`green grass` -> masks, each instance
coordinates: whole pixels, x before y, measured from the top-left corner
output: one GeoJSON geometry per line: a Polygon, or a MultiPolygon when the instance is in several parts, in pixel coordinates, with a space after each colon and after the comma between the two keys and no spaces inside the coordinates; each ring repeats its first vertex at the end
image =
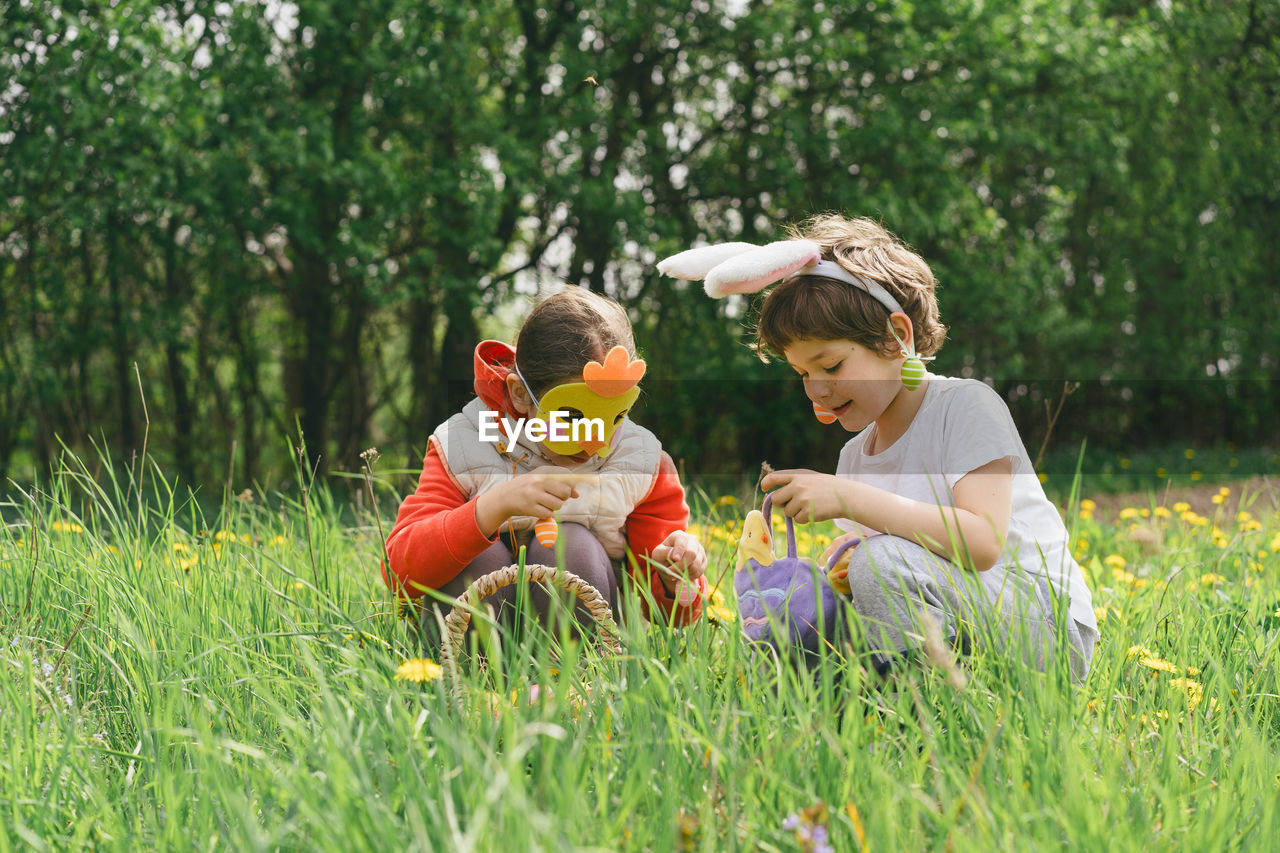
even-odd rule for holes
{"type": "MultiPolygon", "coordinates": [[[[1107,608],[1090,679],[1074,686],[1062,664],[1040,674],[991,649],[967,660],[968,684],[957,691],[942,671],[919,665],[883,686],[853,658],[829,661],[810,679],[743,645],[732,623],[705,621],[684,631],[640,624],[631,598],[619,657],[533,633],[492,656],[493,666],[463,670],[463,708],[453,707],[445,680],[397,680],[397,667],[422,653],[377,575],[380,544],[399,496],[380,490],[382,523],[366,508],[353,524],[323,490],[269,502],[232,499],[211,515],[172,494],[157,474],[98,485],[74,463],[37,492],[12,489],[0,538],[0,799],[0,849],[606,850],[804,850],[801,830],[823,824],[836,850],[1005,849],[1266,849],[1280,833],[1280,691],[1275,664],[1280,628],[1280,511],[1255,500],[1249,507],[1256,526],[1225,517],[1069,518],[1099,606],[1107,608]],[[555,686],[551,699],[530,703],[524,689],[531,683],[555,686]]],[[[729,568],[740,506],[698,498],[695,513],[717,577],[729,568]]],[[[801,544],[818,551],[828,529],[803,531],[801,544]]]]}
{"type": "Polygon", "coordinates": [[[1133,452],[1089,447],[1066,448],[1046,453],[1037,469],[1044,474],[1044,488],[1051,498],[1065,503],[1072,487],[1079,487],[1087,496],[1150,492],[1157,495],[1169,489],[1197,488],[1209,483],[1230,483],[1260,476],[1280,479],[1280,451],[1262,448],[1240,448],[1226,444],[1207,448],[1192,448],[1182,445],[1133,452]]]}

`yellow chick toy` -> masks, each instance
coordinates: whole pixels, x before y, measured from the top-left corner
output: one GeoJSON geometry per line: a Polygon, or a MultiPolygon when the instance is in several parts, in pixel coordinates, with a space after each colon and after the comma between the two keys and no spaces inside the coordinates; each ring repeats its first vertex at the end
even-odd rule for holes
{"type": "Polygon", "coordinates": [[[848,580],[848,571],[853,549],[847,549],[835,564],[828,572],[828,579],[833,589],[844,595],[851,595],[851,587],[848,580]]]}
{"type": "Polygon", "coordinates": [[[772,536],[763,514],[758,510],[751,510],[744,520],[743,531],[738,544],[737,551],[739,560],[738,571],[744,568],[748,559],[755,559],[760,566],[770,566],[774,560],[772,536]]]}

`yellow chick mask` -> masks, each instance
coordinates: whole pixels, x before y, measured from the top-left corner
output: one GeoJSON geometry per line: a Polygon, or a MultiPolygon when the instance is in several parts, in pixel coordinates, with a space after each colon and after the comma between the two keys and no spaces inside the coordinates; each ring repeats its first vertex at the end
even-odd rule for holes
{"type": "Polygon", "coordinates": [[[641,392],[638,385],[646,370],[646,363],[639,359],[632,360],[625,347],[618,345],[609,352],[603,362],[591,361],[584,366],[582,381],[557,385],[546,391],[540,399],[534,394],[516,366],[514,370],[533,402],[535,409],[532,415],[548,423],[548,437],[541,443],[554,453],[569,456],[584,452],[605,457],[611,454],[614,435],[641,392]],[[552,418],[555,412],[565,413],[558,418],[552,418]]]}

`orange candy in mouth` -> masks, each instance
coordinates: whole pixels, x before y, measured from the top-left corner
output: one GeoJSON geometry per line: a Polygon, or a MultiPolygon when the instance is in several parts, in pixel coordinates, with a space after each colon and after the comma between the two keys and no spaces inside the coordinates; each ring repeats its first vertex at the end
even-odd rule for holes
{"type": "Polygon", "coordinates": [[[834,412],[823,407],[815,402],[813,405],[814,416],[823,424],[830,424],[836,421],[838,417],[834,412]]]}

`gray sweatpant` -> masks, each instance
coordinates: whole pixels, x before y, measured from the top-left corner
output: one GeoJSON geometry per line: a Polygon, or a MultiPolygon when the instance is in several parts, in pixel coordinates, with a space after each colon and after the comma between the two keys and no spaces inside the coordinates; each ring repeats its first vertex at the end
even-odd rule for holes
{"type": "Polygon", "coordinates": [[[1066,637],[1073,676],[1082,682],[1087,676],[1097,633],[1067,617],[1061,633],[1057,626],[1049,585],[1042,575],[1033,576],[1021,569],[974,572],[957,566],[916,543],[891,535],[874,535],[852,550],[848,575],[854,609],[861,618],[866,640],[877,661],[884,663],[922,642],[921,613],[928,613],[941,629],[943,637],[962,645],[1000,646],[1041,670],[1056,656],[1060,633],[1066,637]]]}

